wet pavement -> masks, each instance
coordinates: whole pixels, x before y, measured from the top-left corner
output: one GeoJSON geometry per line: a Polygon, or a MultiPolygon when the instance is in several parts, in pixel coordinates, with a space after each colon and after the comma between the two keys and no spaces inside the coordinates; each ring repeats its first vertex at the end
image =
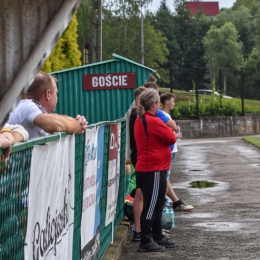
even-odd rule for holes
{"type": "Polygon", "coordinates": [[[239,137],[234,138],[181,140],[178,144],[178,149],[170,176],[170,180],[177,196],[183,200],[186,204],[191,204],[196,208],[191,212],[175,212],[175,227],[171,229],[171,238],[176,244],[175,248],[167,249],[161,253],[141,253],[137,252],[139,243],[134,243],[130,240],[126,248],[126,252],[122,255],[121,260],[132,259],[206,259],[219,259],[223,260],[230,259],[260,259],[260,150],[244,141],[239,137]],[[215,187],[200,189],[194,188],[190,188],[189,184],[194,181],[208,181],[218,183],[215,187]]]}

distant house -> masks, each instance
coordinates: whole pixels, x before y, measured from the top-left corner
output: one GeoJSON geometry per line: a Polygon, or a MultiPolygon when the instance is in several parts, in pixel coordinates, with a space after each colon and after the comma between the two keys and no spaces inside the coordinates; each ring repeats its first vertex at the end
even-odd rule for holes
{"type": "Polygon", "coordinates": [[[195,17],[198,11],[203,10],[204,14],[208,17],[214,17],[218,15],[219,13],[219,3],[217,2],[207,2],[197,1],[194,1],[190,2],[186,2],[186,8],[191,11],[192,17],[195,17]]]}

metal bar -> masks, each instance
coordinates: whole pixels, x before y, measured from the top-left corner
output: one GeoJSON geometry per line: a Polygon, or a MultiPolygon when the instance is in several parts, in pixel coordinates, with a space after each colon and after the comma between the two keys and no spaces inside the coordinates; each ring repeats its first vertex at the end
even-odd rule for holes
{"type": "Polygon", "coordinates": [[[199,68],[195,67],[195,81],[196,97],[196,108],[197,116],[199,119],[199,104],[198,89],[198,69],[199,68]]]}
{"type": "Polygon", "coordinates": [[[243,67],[241,67],[240,74],[241,78],[240,81],[241,91],[241,95],[242,111],[242,115],[245,115],[244,102],[244,84],[243,80],[244,82],[243,75],[243,67]]]}
{"type": "Polygon", "coordinates": [[[62,34],[67,27],[74,13],[82,0],[65,0],[55,16],[48,25],[45,31],[42,36],[39,40],[29,56],[15,78],[2,100],[0,104],[0,125],[3,125],[4,120],[13,108],[14,108],[21,98],[23,94],[28,88],[34,79],[35,75],[37,74],[47,58],[51,53],[52,50],[62,34]]]}
{"type": "Polygon", "coordinates": [[[96,14],[97,6],[97,2],[96,0],[92,0],[92,47],[91,45],[92,49],[92,63],[95,63],[96,61],[97,44],[96,40],[97,36],[96,35],[97,19],[96,14]]]}
{"type": "Polygon", "coordinates": [[[143,17],[142,8],[142,4],[141,6],[141,64],[144,65],[144,39],[143,24],[143,17]]]}
{"type": "Polygon", "coordinates": [[[98,23],[99,21],[98,30],[98,61],[102,61],[102,0],[99,0],[98,7],[98,23]]]}
{"type": "MultiPolygon", "coordinates": [[[[170,92],[173,93],[173,78],[172,80],[173,74],[173,69],[171,68],[169,72],[170,72],[170,92]]],[[[173,112],[175,111],[171,110],[170,113],[172,119],[174,117],[174,113],[173,112]]]]}
{"type": "Polygon", "coordinates": [[[221,98],[220,102],[221,100],[220,105],[220,116],[222,116],[223,112],[223,106],[222,101],[223,97],[222,84],[221,85],[222,79],[222,75],[221,71],[222,72],[220,68],[219,71],[219,91],[221,96],[219,97],[221,98]]]}

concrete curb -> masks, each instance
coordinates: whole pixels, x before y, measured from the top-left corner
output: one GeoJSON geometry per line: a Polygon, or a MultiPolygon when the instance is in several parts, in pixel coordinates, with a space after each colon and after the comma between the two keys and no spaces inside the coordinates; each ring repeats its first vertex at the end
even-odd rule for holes
{"type": "Polygon", "coordinates": [[[126,245],[128,239],[130,228],[130,223],[125,221],[122,221],[118,228],[114,238],[113,244],[110,244],[104,256],[103,260],[118,260],[120,257],[126,245]]]}

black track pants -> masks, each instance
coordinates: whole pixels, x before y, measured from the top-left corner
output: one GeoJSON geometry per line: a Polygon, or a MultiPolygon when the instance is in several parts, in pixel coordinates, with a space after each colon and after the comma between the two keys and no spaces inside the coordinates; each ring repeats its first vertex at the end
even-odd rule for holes
{"type": "Polygon", "coordinates": [[[154,240],[160,240],[162,237],[162,231],[161,222],[162,210],[165,202],[166,186],[166,171],[162,171],[160,172],[136,172],[136,178],[137,188],[141,188],[143,195],[143,210],[141,216],[141,243],[145,244],[152,241],[152,236],[154,240]]]}

